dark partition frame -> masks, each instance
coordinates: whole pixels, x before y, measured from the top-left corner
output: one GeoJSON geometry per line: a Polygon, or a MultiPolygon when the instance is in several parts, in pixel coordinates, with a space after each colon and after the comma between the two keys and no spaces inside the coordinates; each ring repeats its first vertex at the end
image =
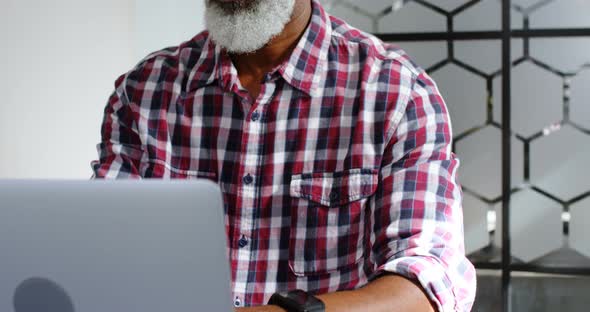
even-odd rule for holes
{"type": "MultiPolygon", "coordinates": [[[[502,0],[502,29],[498,31],[454,31],[453,24],[453,17],[483,0],[476,0],[469,1],[452,11],[448,12],[423,0],[403,0],[404,3],[413,1],[429,8],[447,17],[447,32],[399,33],[380,33],[376,35],[386,42],[446,41],[448,45],[448,58],[432,66],[428,71],[433,71],[445,65],[454,60],[454,42],[462,40],[500,40],[502,44],[502,65],[501,72],[497,73],[502,75],[502,121],[501,125],[489,119],[487,123],[502,129],[502,193],[501,197],[502,207],[502,250],[488,250],[473,257],[472,260],[477,268],[501,270],[502,274],[502,301],[503,311],[510,311],[511,273],[516,271],[555,274],[582,275],[590,275],[590,266],[566,263],[568,255],[564,255],[551,265],[540,262],[522,263],[514,263],[511,253],[510,214],[510,206],[511,194],[519,190],[511,188],[511,136],[514,135],[511,130],[511,67],[524,60],[511,61],[511,40],[517,38],[524,39],[525,51],[525,59],[528,55],[528,43],[530,38],[590,37],[590,28],[531,29],[529,26],[528,13],[553,0],[541,1],[529,8],[525,8],[512,4],[512,0],[502,0]],[[524,29],[511,29],[511,13],[513,9],[524,13],[524,29]],[[501,253],[501,260],[497,262],[491,260],[494,253],[501,253]],[[560,263],[559,259],[565,262],[560,263]]],[[[567,208],[572,203],[590,196],[590,191],[567,202],[554,198],[567,208]]],[[[381,15],[385,16],[393,11],[393,6],[384,10],[381,15]]],[[[478,71],[466,64],[458,64],[468,70],[473,71],[478,71]]],[[[529,143],[541,134],[530,138],[520,138],[529,143]]],[[[566,112],[564,123],[571,123],[566,112]]],[[[590,134],[589,130],[578,127],[580,131],[590,134]]],[[[549,68],[564,77],[568,75],[549,68]]],[[[564,233],[568,232],[567,224],[564,224],[564,233]]],[[[525,154],[529,152],[525,146],[525,154]]],[[[527,176],[528,168],[524,168],[527,176]]],[[[585,65],[590,68],[590,63],[585,65]]]]}

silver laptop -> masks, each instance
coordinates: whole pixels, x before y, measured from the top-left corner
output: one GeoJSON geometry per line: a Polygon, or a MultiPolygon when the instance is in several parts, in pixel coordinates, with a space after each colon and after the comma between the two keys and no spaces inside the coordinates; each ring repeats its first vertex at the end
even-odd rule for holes
{"type": "Polygon", "coordinates": [[[226,252],[226,240],[222,200],[219,188],[211,182],[129,181],[0,181],[0,312],[121,312],[140,311],[145,312],[232,311],[229,268],[226,252]]]}

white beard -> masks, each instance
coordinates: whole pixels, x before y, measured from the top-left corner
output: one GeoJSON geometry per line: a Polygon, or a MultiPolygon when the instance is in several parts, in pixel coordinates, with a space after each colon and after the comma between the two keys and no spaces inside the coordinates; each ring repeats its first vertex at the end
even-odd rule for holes
{"type": "Polygon", "coordinates": [[[229,52],[238,54],[255,52],[266,45],[276,36],[282,32],[286,24],[291,20],[291,16],[295,5],[295,0],[251,0],[256,1],[251,7],[233,12],[227,12],[215,2],[207,0],[206,5],[205,19],[207,28],[210,36],[215,43],[229,52]]]}

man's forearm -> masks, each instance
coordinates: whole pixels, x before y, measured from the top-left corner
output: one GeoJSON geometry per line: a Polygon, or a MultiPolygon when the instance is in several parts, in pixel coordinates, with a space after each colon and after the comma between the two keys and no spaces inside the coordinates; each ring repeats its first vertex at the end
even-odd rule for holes
{"type": "MultiPolygon", "coordinates": [[[[367,311],[374,312],[391,312],[404,311],[431,312],[436,311],[421,287],[409,280],[400,276],[394,275],[386,275],[370,283],[361,289],[331,293],[318,296],[325,304],[327,312],[363,312],[367,311]]],[[[258,307],[238,309],[237,312],[280,312],[285,310],[275,306],[265,306],[263,307],[258,307]]]]}
{"type": "Polygon", "coordinates": [[[395,275],[386,275],[370,283],[363,288],[356,290],[326,294],[318,297],[326,304],[326,311],[353,312],[360,311],[383,312],[411,311],[422,312],[432,312],[434,310],[428,298],[420,286],[405,278],[395,275]]]}

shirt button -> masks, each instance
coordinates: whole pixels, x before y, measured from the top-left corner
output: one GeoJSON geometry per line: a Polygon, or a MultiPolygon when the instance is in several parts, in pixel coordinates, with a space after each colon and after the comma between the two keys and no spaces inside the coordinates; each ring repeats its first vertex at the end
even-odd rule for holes
{"type": "Polygon", "coordinates": [[[247,246],[248,242],[247,238],[244,236],[242,236],[238,242],[238,246],[241,248],[245,248],[243,247],[247,246]]]}
{"type": "Polygon", "coordinates": [[[253,121],[255,121],[259,120],[260,116],[260,113],[258,111],[254,111],[251,117],[252,122],[253,121]]]}
{"type": "Polygon", "coordinates": [[[247,174],[247,175],[243,177],[243,182],[247,185],[251,184],[253,181],[253,177],[249,174],[247,174]]]}
{"type": "Polygon", "coordinates": [[[234,301],[234,306],[236,307],[240,307],[241,305],[241,301],[239,297],[236,297],[234,301]]]}
{"type": "Polygon", "coordinates": [[[268,73],[264,75],[264,82],[268,82],[272,79],[272,75],[269,73],[268,73]]]}

